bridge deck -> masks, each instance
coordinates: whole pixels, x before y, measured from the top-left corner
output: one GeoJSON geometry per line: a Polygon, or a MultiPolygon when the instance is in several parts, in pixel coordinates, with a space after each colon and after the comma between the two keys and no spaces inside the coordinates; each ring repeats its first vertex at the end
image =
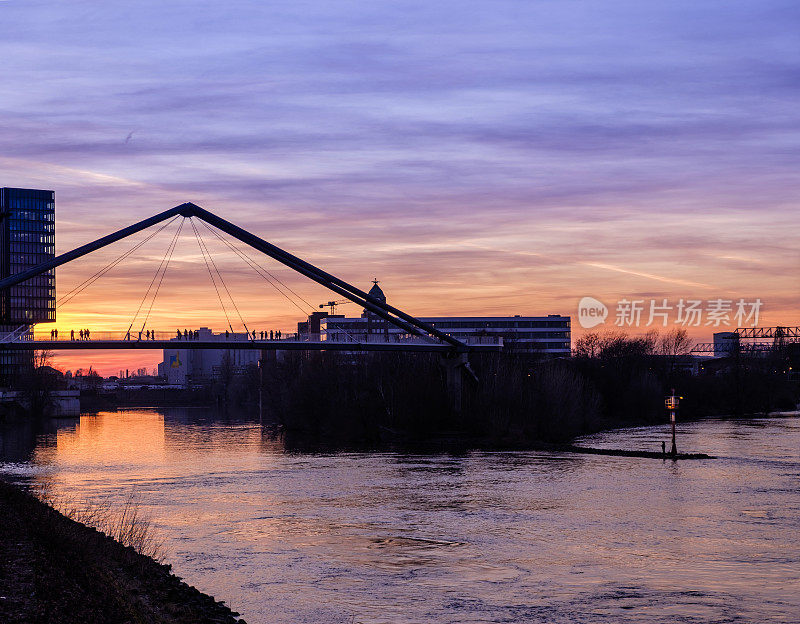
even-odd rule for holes
{"type": "MultiPolygon", "coordinates": [[[[283,340],[222,341],[186,340],[29,340],[0,343],[0,350],[49,350],[53,351],[70,350],[98,350],[129,349],[152,350],[172,349],[209,350],[279,350],[320,351],[381,351],[404,352],[448,352],[454,349],[450,344],[415,342],[400,342],[392,343],[370,342],[301,341],[283,340]]],[[[468,350],[485,352],[498,351],[503,347],[497,344],[468,345],[468,350]]]]}

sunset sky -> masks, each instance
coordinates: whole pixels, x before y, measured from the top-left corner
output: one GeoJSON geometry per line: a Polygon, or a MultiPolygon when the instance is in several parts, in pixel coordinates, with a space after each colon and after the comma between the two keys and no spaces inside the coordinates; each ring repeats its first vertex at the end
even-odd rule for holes
{"type": "MultiPolygon", "coordinates": [[[[583,2],[566,0],[395,2],[154,2],[9,0],[0,3],[2,72],[0,83],[0,186],[55,189],[58,253],[189,200],[366,289],[377,276],[391,303],[417,315],[576,315],[580,298],[591,295],[613,308],[620,299],[762,299],[760,325],[797,324],[800,286],[800,172],[800,4],[774,1],[583,2]]],[[[126,330],[175,230],[171,226],[58,312],[58,329],[126,330]]],[[[190,226],[186,223],[147,327],[162,329],[207,326],[223,331],[226,323],[190,226]]],[[[250,328],[293,331],[303,314],[204,230],[206,240],[250,328]]],[[[161,352],[59,354],[55,363],[63,369],[93,366],[105,374],[159,362],[161,352]]],[[[57,270],[61,295],[145,237],[143,233],[57,270]]],[[[313,306],[336,297],[266,260],[264,264],[313,306]]],[[[696,339],[709,339],[715,327],[692,328],[696,339]]],[[[350,315],[360,311],[352,304],[339,310],[350,315]]]]}

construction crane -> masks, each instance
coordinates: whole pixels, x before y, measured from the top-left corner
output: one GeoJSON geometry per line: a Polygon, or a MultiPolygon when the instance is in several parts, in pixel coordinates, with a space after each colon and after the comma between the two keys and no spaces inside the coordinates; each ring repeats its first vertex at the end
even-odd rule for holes
{"type": "Polygon", "coordinates": [[[341,300],[329,301],[325,303],[320,304],[319,307],[320,308],[328,307],[330,310],[330,315],[334,315],[336,310],[336,306],[352,303],[350,300],[345,299],[341,300]]]}

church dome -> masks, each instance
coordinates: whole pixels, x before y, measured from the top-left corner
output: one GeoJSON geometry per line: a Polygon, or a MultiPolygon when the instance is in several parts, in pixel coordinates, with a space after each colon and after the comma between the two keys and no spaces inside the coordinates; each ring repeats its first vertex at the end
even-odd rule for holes
{"type": "Polygon", "coordinates": [[[373,285],[369,291],[368,294],[373,297],[383,302],[386,302],[386,297],[383,291],[378,285],[378,279],[373,279],[373,285]]]}
{"type": "MultiPolygon", "coordinates": [[[[373,283],[371,288],[368,293],[372,297],[386,304],[386,297],[383,291],[378,285],[378,280],[374,278],[373,283]]],[[[376,318],[376,315],[365,308],[362,313],[362,317],[372,318],[376,318]]]]}

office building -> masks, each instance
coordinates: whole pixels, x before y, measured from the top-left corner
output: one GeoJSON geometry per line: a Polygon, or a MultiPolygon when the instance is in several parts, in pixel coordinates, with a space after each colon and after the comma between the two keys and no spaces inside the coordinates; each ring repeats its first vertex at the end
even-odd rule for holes
{"type": "MultiPolygon", "coordinates": [[[[55,203],[53,191],[15,188],[0,188],[0,278],[5,278],[31,268],[55,256],[55,203]]],[[[52,270],[0,292],[0,336],[18,335],[23,336],[30,335],[34,324],[56,321],[55,272],[52,270]]],[[[9,383],[15,374],[31,361],[31,353],[0,351],[0,377],[3,383],[9,383]]]]}
{"type": "MultiPolygon", "coordinates": [[[[437,317],[417,317],[435,328],[466,343],[484,343],[501,342],[507,352],[544,357],[568,357],[571,352],[571,334],[570,317],[558,315],[536,316],[513,315],[505,317],[484,316],[478,317],[453,316],[437,317]]],[[[345,341],[398,342],[410,339],[408,333],[365,309],[360,317],[330,316],[319,320],[321,340],[345,341]]],[[[370,295],[384,302],[386,298],[377,282],[373,282],[370,295]]]]}
{"type": "MultiPolygon", "coordinates": [[[[4,278],[31,268],[53,258],[55,254],[55,204],[53,191],[7,188],[1,188],[0,194],[0,278],[4,278]]],[[[54,269],[10,288],[0,294],[0,322],[5,325],[32,325],[38,323],[55,321],[55,273],[54,269]]]]}

